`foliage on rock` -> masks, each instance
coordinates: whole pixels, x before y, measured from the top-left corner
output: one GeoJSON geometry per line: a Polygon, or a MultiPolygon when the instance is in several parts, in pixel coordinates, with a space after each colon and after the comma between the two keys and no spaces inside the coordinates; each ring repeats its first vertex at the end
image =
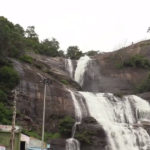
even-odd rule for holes
{"type": "Polygon", "coordinates": [[[120,63],[116,64],[117,68],[121,69],[127,67],[141,68],[148,69],[150,68],[150,61],[145,57],[141,55],[137,54],[137,55],[132,56],[127,59],[124,60],[120,63]]]}
{"type": "Polygon", "coordinates": [[[146,79],[142,81],[142,82],[137,88],[137,92],[140,93],[145,92],[149,92],[150,90],[150,73],[149,73],[146,79]]]}
{"type": "Polygon", "coordinates": [[[32,57],[27,55],[24,55],[20,57],[20,60],[27,63],[32,64],[33,60],[33,58],[32,57]]]}
{"type": "Polygon", "coordinates": [[[0,88],[7,90],[12,90],[19,82],[19,77],[17,72],[11,67],[7,66],[4,66],[0,68],[0,88]]]}
{"type": "Polygon", "coordinates": [[[62,136],[67,137],[71,137],[72,132],[72,128],[75,122],[75,121],[72,117],[68,116],[65,116],[64,118],[60,120],[59,125],[59,132],[60,132],[62,136]]]}

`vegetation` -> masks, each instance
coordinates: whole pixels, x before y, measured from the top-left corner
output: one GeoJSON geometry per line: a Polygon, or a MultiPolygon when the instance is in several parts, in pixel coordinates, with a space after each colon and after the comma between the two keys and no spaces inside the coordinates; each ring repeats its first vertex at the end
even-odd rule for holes
{"type": "Polygon", "coordinates": [[[117,63],[116,66],[118,69],[121,69],[125,67],[130,67],[139,68],[143,68],[147,69],[150,68],[150,61],[145,57],[141,55],[137,54],[137,55],[132,56],[128,59],[123,60],[121,63],[117,63]]]}
{"type": "Polygon", "coordinates": [[[70,46],[69,48],[68,46],[67,53],[67,57],[71,59],[78,59],[82,56],[83,56],[82,50],[81,52],[78,47],[79,46],[70,46]]]}
{"type": "MultiPolygon", "coordinates": [[[[36,131],[34,130],[28,131],[27,129],[23,128],[22,133],[23,133],[29,136],[39,139],[41,139],[41,138],[40,134],[36,131]]],[[[57,139],[61,137],[60,133],[55,132],[57,133],[51,133],[45,132],[44,136],[44,140],[47,141],[51,139],[57,139]]]]}
{"type": "Polygon", "coordinates": [[[145,68],[150,68],[150,63],[148,59],[141,55],[137,54],[138,55],[135,55],[131,57],[126,61],[125,61],[123,65],[126,67],[130,67],[145,68]]]}
{"type": "Polygon", "coordinates": [[[86,53],[85,54],[89,56],[94,56],[99,54],[99,51],[98,51],[93,50],[89,51],[86,53]]]}
{"type": "Polygon", "coordinates": [[[29,136],[34,137],[38,139],[42,138],[41,137],[37,132],[33,130],[29,131],[25,129],[23,129],[22,132],[23,133],[29,136]]]}
{"type": "Polygon", "coordinates": [[[45,132],[45,138],[44,136],[45,141],[48,141],[49,139],[53,140],[51,139],[57,139],[61,137],[60,133],[56,132],[57,133],[51,133],[45,132]]]}
{"type": "Polygon", "coordinates": [[[12,116],[12,109],[11,109],[9,104],[8,99],[9,96],[8,96],[11,92],[11,91],[19,82],[19,77],[17,73],[12,66],[11,62],[6,58],[4,56],[3,59],[0,60],[0,123],[3,124],[11,124],[12,116]]]}
{"type": "Polygon", "coordinates": [[[61,82],[66,85],[70,84],[69,83],[67,80],[63,79],[62,78],[61,82]]]}
{"type": "Polygon", "coordinates": [[[63,137],[64,136],[67,137],[71,137],[72,130],[73,124],[74,126],[75,121],[72,117],[68,116],[64,117],[64,118],[60,120],[59,125],[59,131],[63,137]]]}
{"type": "Polygon", "coordinates": [[[4,66],[0,68],[0,89],[2,89],[6,91],[8,90],[12,90],[19,82],[19,77],[16,71],[11,67],[7,66],[4,66]]]}
{"type": "Polygon", "coordinates": [[[88,131],[84,131],[80,133],[77,133],[75,136],[76,140],[77,138],[80,142],[88,144],[92,144],[92,140],[91,139],[92,133],[88,131]]]}
{"type": "Polygon", "coordinates": [[[3,124],[7,125],[11,124],[12,116],[12,108],[11,110],[8,106],[7,107],[5,103],[0,102],[0,124],[3,124]]]}
{"type": "Polygon", "coordinates": [[[27,63],[32,64],[33,60],[33,58],[32,57],[27,55],[24,55],[20,57],[20,60],[27,63]]]}
{"type": "Polygon", "coordinates": [[[138,86],[136,90],[137,90],[138,93],[147,92],[149,92],[150,90],[150,73],[149,73],[146,79],[138,86]]]}
{"type": "Polygon", "coordinates": [[[7,94],[2,90],[0,90],[0,102],[6,102],[7,100],[7,94]]]}

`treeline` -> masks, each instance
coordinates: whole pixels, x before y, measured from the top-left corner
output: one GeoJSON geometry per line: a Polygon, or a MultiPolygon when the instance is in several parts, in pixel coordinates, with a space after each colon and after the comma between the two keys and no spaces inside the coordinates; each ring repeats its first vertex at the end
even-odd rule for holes
{"type": "MultiPolygon", "coordinates": [[[[39,40],[39,36],[38,35],[35,31],[35,27],[33,26],[28,26],[26,30],[24,30],[22,26],[18,24],[14,24],[8,20],[4,17],[0,17],[0,57],[3,58],[3,56],[15,57],[16,58],[20,57],[20,56],[25,54],[26,51],[33,51],[36,53],[53,57],[65,57],[73,59],[78,59],[85,54],[77,47],[79,46],[69,46],[67,50],[67,55],[66,53],[65,55],[63,50],[59,50],[59,42],[54,38],[50,39],[52,40],[46,39],[45,39],[42,41],[39,40]]],[[[93,55],[91,56],[98,54],[98,51],[95,51],[93,50],[86,53],[88,55],[93,55]]]]}

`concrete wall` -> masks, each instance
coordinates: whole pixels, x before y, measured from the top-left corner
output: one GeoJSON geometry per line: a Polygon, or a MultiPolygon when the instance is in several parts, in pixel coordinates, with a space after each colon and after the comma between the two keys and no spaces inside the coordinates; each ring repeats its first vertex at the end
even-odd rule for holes
{"type": "MultiPolygon", "coordinates": [[[[32,137],[30,137],[29,147],[37,147],[41,148],[42,141],[32,137]]],[[[45,149],[47,145],[45,144],[47,143],[44,143],[44,147],[45,149]]]]}
{"type": "MultiPolygon", "coordinates": [[[[6,147],[6,150],[9,149],[10,145],[10,141],[11,133],[7,132],[4,132],[0,131],[0,145],[1,145],[6,147]]],[[[15,133],[15,150],[20,150],[20,133],[15,133]]]]}

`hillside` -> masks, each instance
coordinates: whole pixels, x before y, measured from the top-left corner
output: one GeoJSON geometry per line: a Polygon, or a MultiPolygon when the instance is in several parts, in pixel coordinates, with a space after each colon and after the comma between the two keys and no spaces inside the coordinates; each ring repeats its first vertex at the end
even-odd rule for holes
{"type": "MultiPolygon", "coordinates": [[[[60,135],[59,125],[61,120],[68,116],[72,117],[73,119],[75,115],[73,103],[71,96],[67,89],[71,89],[74,91],[78,90],[82,91],[109,92],[115,93],[117,96],[121,96],[125,94],[131,94],[136,93],[135,88],[137,86],[146,78],[150,70],[146,68],[136,67],[126,67],[118,68],[116,64],[133,56],[137,54],[141,55],[145,57],[149,60],[150,57],[149,52],[150,45],[138,43],[134,45],[114,52],[101,54],[93,57],[88,69],[85,73],[85,79],[82,88],[74,80],[69,77],[69,73],[66,66],[66,59],[58,57],[53,58],[32,53],[29,54],[33,59],[32,64],[12,59],[15,68],[19,74],[20,78],[20,82],[17,88],[19,92],[17,103],[18,114],[17,117],[17,123],[22,126],[27,130],[32,132],[36,132],[40,135],[41,130],[42,116],[43,92],[44,86],[42,82],[43,78],[49,78],[51,82],[47,89],[46,108],[46,133],[58,134],[60,135]]],[[[61,140],[71,135],[63,135],[55,138],[58,140],[53,140],[54,144],[59,147],[65,146],[65,140],[61,140]]],[[[149,100],[149,92],[143,93],[139,95],[149,100]]],[[[75,68],[77,62],[73,60],[74,68],[75,68]]],[[[88,121],[89,123],[90,118],[86,120],[86,125],[88,121]]],[[[52,135],[47,138],[47,139],[51,139],[52,135]]],[[[148,41],[145,41],[146,44],[148,41]]]]}

